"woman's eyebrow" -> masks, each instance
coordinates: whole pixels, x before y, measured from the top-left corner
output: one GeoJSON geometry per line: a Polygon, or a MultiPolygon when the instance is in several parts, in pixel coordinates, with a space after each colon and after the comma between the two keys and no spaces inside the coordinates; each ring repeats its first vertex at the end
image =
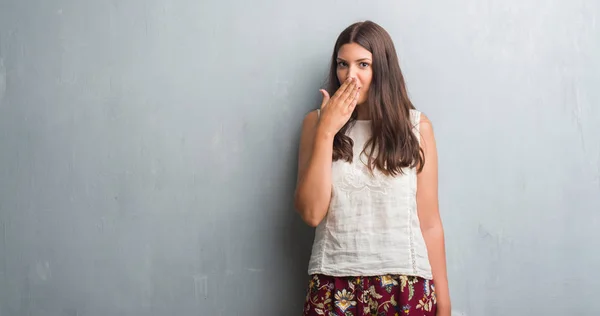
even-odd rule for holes
{"type": "MultiPolygon", "coordinates": [[[[357,61],[371,61],[371,59],[369,58],[363,58],[356,60],[357,61]]],[[[339,58],[338,56],[337,60],[346,62],[347,61],[342,58],[339,58]]]]}

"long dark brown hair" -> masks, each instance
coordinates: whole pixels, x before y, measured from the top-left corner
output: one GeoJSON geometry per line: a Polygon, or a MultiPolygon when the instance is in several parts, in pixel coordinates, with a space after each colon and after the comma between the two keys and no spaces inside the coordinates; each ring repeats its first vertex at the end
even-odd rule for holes
{"type": "MultiPolygon", "coordinates": [[[[332,56],[327,88],[330,95],[336,92],[341,85],[337,77],[337,60],[339,48],[345,44],[356,43],[372,53],[372,80],[370,85],[366,104],[360,106],[368,106],[371,120],[372,136],[367,142],[363,151],[368,157],[368,166],[371,171],[375,168],[387,175],[393,176],[404,173],[402,169],[416,167],[421,171],[424,163],[424,157],[423,152],[419,145],[419,141],[413,132],[413,125],[410,119],[410,110],[415,108],[409,99],[406,89],[397,54],[392,40],[388,33],[379,25],[371,21],[365,21],[353,24],[346,28],[339,36],[335,44],[332,56]]],[[[345,134],[348,128],[355,123],[357,112],[356,109],[350,119],[334,137],[333,150],[333,161],[341,159],[351,162],[353,158],[353,140],[345,134]]]]}

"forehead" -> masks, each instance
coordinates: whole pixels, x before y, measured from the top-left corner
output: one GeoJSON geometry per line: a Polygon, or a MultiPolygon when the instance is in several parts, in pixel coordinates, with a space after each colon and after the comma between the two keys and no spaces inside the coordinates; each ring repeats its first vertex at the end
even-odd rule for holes
{"type": "Polygon", "coordinates": [[[343,44],[338,51],[337,57],[341,59],[347,60],[356,60],[368,58],[368,59],[372,59],[372,53],[363,47],[355,43],[343,44]]]}

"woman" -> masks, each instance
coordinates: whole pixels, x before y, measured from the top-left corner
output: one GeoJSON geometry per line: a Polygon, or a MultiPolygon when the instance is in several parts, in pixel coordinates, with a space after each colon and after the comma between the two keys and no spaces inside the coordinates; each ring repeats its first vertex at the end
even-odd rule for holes
{"type": "Polygon", "coordinates": [[[426,315],[449,316],[451,310],[447,278],[443,227],[438,210],[437,155],[432,125],[428,118],[415,109],[408,97],[393,42],[385,29],[370,21],[353,24],[343,31],[336,41],[332,57],[328,90],[321,90],[323,97],[321,108],[307,114],[304,120],[300,144],[297,187],[295,195],[295,206],[305,223],[317,228],[309,266],[310,279],[303,315],[426,315]]]}

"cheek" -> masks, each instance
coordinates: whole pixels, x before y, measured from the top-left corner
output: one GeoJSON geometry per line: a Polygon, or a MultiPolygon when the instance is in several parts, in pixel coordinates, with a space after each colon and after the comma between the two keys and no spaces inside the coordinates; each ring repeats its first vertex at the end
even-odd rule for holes
{"type": "Polygon", "coordinates": [[[362,81],[363,85],[362,84],[362,89],[360,90],[365,90],[365,92],[368,92],[370,89],[370,85],[371,83],[370,78],[364,78],[366,79],[362,81]]]}
{"type": "Polygon", "coordinates": [[[370,78],[364,77],[361,80],[361,87],[359,99],[359,102],[366,102],[370,89],[370,78]]]}
{"type": "Polygon", "coordinates": [[[372,79],[372,73],[370,72],[364,74],[364,82],[366,86],[370,86],[372,79]]]}
{"type": "Polygon", "coordinates": [[[368,92],[370,87],[370,80],[367,80],[369,79],[362,77],[364,78],[360,78],[361,86],[361,93],[364,89],[365,92],[368,92]]]}
{"type": "Polygon", "coordinates": [[[346,79],[346,72],[343,70],[338,69],[337,72],[337,77],[340,84],[341,85],[346,79]]]}
{"type": "Polygon", "coordinates": [[[371,72],[368,70],[364,70],[357,74],[357,76],[360,81],[362,85],[362,86],[367,87],[370,85],[372,77],[371,72]]]}

